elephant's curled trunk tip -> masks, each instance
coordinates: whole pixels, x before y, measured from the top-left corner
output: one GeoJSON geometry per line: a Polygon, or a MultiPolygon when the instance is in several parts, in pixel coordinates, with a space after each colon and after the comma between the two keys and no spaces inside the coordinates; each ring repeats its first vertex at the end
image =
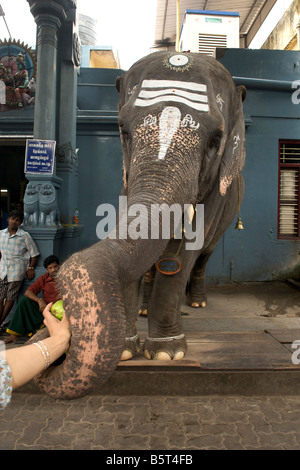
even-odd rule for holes
{"type": "Polygon", "coordinates": [[[84,261],[83,252],[71,256],[62,266],[57,277],[58,285],[63,298],[65,313],[70,323],[71,337],[69,350],[64,359],[57,365],[50,366],[48,370],[36,379],[38,384],[43,391],[54,398],[63,398],[70,399],[85,395],[95,387],[99,388],[103,385],[116,368],[121,355],[125,333],[125,314],[120,287],[111,273],[108,266],[96,275],[84,261]]]}

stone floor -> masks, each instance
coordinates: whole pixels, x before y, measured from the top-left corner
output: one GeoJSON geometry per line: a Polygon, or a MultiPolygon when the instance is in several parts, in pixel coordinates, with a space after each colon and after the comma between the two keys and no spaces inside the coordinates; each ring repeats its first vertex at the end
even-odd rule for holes
{"type": "MultiPolygon", "coordinates": [[[[184,454],[188,451],[204,449],[248,449],[300,449],[300,367],[297,363],[297,350],[292,347],[294,341],[300,340],[300,291],[297,285],[284,282],[233,284],[208,288],[208,305],[206,309],[193,309],[182,305],[182,320],[188,343],[188,352],[183,361],[165,362],[146,361],[141,354],[131,361],[121,363],[101,390],[96,390],[88,396],[71,401],[55,400],[40,393],[33,384],[29,384],[14,393],[11,404],[0,413],[0,449],[37,449],[44,450],[73,449],[117,451],[134,450],[138,456],[138,451],[177,450],[184,454]]],[[[147,318],[138,318],[137,325],[142,342],[146,335],[147,318]]]]}
{"type": "MultiPolygon", "coordinates": [[[[150,454],[166,454],[170,450],[182,455],[189,455],[192,450],[300,450],[300,396],[294,396],[199,396],[177,397],[161,396],[89,396],[71,401],[56,400],[40,394],[24,394],[16,393],[10,405],[0,413],[0,450],[106,450],[105,458],[122,455],[124,450],[133,451],[129,455],[142,456],[147,459],[150,454]],[[138,451],[147,451],[146,456],[138,451]]],[[[97,466],[103,462],[101,454],[97,456],[97,466]]],[[[197,455],[193,454],[194,463],[199,462],[197,455]]]]}

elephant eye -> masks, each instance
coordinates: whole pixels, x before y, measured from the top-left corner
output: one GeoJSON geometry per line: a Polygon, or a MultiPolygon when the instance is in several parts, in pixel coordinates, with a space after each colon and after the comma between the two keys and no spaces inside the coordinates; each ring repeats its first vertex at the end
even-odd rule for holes
{"type": "Polygon", "coordinates": [[[119,126],[120,133],[122,137],[127,138],[129,137],[129,132],[127,128],[124,123],[120,123],[119,126]]]}
{"type": "Polygon", "coordinates": [[[131,96],[135,91],[137,87],[137,85],[132,86],[134,87],[128,89],[128,95],[131,96]]]}
{"type": "Polygon", "coordinates": [[[219,149],[221,142],[221,137],[222,137],[220,133],[219,132],[210,137],[210,138],[208,142],[208,149],[211,154],[211,152],[215,152],[219,149]]]}
{"type": "Polygon", "coordinates": [[[126,129],[120,128],[120,131],[123,137],[128,137],[129,135],[128,131],[124,130],[126,129]]]}

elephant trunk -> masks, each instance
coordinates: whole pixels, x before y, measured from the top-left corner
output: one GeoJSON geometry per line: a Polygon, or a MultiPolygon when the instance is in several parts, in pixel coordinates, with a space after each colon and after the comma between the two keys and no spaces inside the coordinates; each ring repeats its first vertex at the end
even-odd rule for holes
{"type": "Polygon", "coordinates": [[[38,384],[43,391],[54,398],[62,398],[71,399],[84,395],[94,388],[102,385],[116,367],[119,359],[125,332],[125,313],[120,286],[116,279],[115,267],[103,249],[97,251],[94,247],[72,255],[62,266],[57,277],[57,282],[63,299],[65,312],[70,322],[71,336],[70,346],[65,359],[61,364],[50,366],[47,371],[37,378],[38,384]],[[99,269],[94,271],[95,257],[100,256],[99,269]]]}
{"type": "MultiPolygon", "coordinates": [[[[122,293],[124,285],[139,279],[157,259],[168,243],[168,239],[159,238],[155,240],[139,238],[131,238],[129,233],[128,239],[104,239],[91,247],[73,255],[63,264],[58,273],[57,282],[63,299],[65,312],[70,322],[71,334],[71,341],[69,350],[63,362],[58,365],[52,365],[47,371],[37,378],[37,382],[42,390],[54,398],[76,398],[86,394],[93,389],[101,387],[117,367],[124,346],[125,330],[125,307],[122,293]]],[[[146,195],[143,202],[146,220],[140,223],[151,224],[151,202],[157,202],[154,190],[153,197],[146,195]]],[[[132,215],[128,216],[127,227],[128,233],[135,219],[132,215]]],[[[140,199],[133,194],[131,198],[133,202],[140,199]]],[[[128,206],[128,213],[133,206],[130,202],[128,206]]],[[[164,200],[160,202],[168,204],[169,201],[164,200]]]]}

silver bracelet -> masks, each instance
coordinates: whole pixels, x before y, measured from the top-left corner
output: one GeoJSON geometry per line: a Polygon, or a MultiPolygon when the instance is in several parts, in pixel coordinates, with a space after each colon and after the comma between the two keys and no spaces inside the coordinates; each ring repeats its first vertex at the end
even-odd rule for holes
{"type": "Polygon", "coordinates": [[[39,341],[32,344],[36,345],[39,348],[44,358],[45,363],[44,370],[45,370],[49,367],[50,363],[50,355],[48,350],[43,341],[39,341]],[[40,342],[43,346],[43,347],[39,344],[40,342]]]}
{"type": "Polygon", "coordinates": [[[48,349],[42,340],[38,341],[42,344],[45,349],[45,350],[47,357],[47,368],[50,364],[50,355],[48,349]]]}

